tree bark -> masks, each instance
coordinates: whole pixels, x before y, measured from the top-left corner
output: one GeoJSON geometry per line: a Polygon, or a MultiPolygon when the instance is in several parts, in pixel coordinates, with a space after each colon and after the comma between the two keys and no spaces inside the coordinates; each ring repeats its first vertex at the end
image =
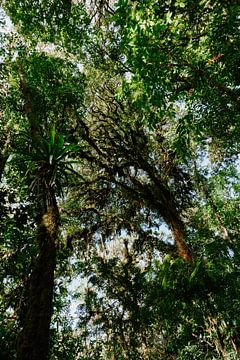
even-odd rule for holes
{"type": "Polygon", "coordinates": [[[156,196],[159,200],[161,204],[161,207],[158,207],[159,212],[162,216],[166,223],[170,228],[172,232],[174,240],[174,243],[176,247],[178,255],[184,260],[188,261],[192,259],[192,256],[190,248],[187,244],[185,240],[186,236],[185,226],[181,218],[175,202],[174,197],[170,189],[163,185],[159,183],[156,192],[156,196]]]}
{"type": "Polygon", "coordinates": [[[192,255],[190,249],[186,243],[185,240],[186,235],[183,222],[182,221],[179,217],[178,214],[174,211],[168,213],[166,221],[170,227],[172,231],[175,242],[175,245],[179,256],[186,261],[188,261],[192,259],[192,255]]]}
{"type": "Polygon", "coordinates": [[[174,240],[178,255],[186,261],[193,259],[190,248],[185,241],[186,235],[185,228],[184,224],[181,219],[177,207],[170,189],[165,186],[159,181],[154,184],[154,187],[145,186],[135,179],[131,179],[135,187],[135,188],[130,187],[127,185],[117,181],[114,182],[121,186],[130,198],[139,199],[143,200],[146,204],[147,207],[153,210],[157,210],[159,214],[170,228],[172,232],[174,240]]]}
{"type": "Polygon", "coordinates": [[[28,308],[26,314],[22,331],[19,338],[19,343],[17,357],[18,360],[45,360],[48,358],[49,338],[50,325],[53,308],[54,271],[56,266],[56,240],[59,223],[59,213],[55,198],[53,203],[47,207],[47,210],[43,216],[39,227],[37,236],[40,248],[39,254],[34,268],[31,275],[30,282],[30,286],[28,304],[28,308]]]}
{"type": "MultiPolygon", "coordinates": [[[[17,354],[17,360],[47,360],[48,356],[50,327],[51,319],[53,308],[54,274],[56,263],[56,246],[57,234],[59,226],[59,211],[56,200],[54,190],[50,184],[53,167],[43,159],[42,168],[38,175],[42,186],[38,194],[42,194],[42,201],[44,209],[39,226],[37,235],[37,239],[39,246],[39,253],[33,270],[30,279],[30,284],[27,308],[22,330],[19,339],[17,354]]],[[[19,67],[18,71],[20,79],[20,89],[22,93],[24,101],[24,113],[28,120],[29,124],[30,133],[33,140],[42,141],[41,130],[40,126],[36,119],[36,110],[34,107],[32,92],[28,85],[23,70],[19,67]]]]}
{"type": "Polygon", "coordinates": [[[182,221],[179,214],[174,197],[174,196],[169,188],[164,182],[164,181],[157,176],[154,171],[148,163],[142,160],[142,167],[148,174],[154,185],[153,195],[150,203],[158,205],[154,207],[156,207],[166,223],[170,228],[172,232],[174,238],[174,242],[177,250],[178,255],[186,261],[192,260],[191,252],[189,247],[185,241],[186,235],[184,223],[182,221]],[[159,207],[159,203],[161,204],[159,207]]]}

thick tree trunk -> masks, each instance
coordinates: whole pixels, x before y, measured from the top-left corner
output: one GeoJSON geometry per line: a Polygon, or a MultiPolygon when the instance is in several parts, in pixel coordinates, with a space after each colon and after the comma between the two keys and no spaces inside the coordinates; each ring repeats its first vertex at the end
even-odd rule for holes
{"type": "Polygon", "coordinates": [[[118,182],[127,193],[130,198],[137,197],[137,201],[140,198],[144,200],[148,208],[153,210],[157,210],[160,215],[164,220],[171,230],[174,238],[174,243],[176,247],[178,255],[186,261],[192,260],[191,252],[189,247],[185,241],[186,236],[184,224],[181,219],[171,191],[158,180],[153,176],[151,177],[155,183],[153,188],[145,186],[135,179],[131,179],[135,186],[136,190],[134,190],[126,185],[118,182]]]}
{"type": "MultiPolygon", "coordinates": [[[[163,181],[163,180],[157,177],[155,173],[149,165],[145,166],[145,170],[153,182],[155,187],[151,197],[149,192],[146,192],[148,198],[147,200],[150,206],[153,205],[159,212],[171,230],[174,238],[174,242],[177,250],[178,255],[186,261],[192,260],[191,252],[189,247],[185,241],[186,236],[184,224],[181,219],[175,201],[174,196],[169,188],[163,181]]],[[[144,164],[144,161],[141,162],[144,164]]]]}
{"type": "Polygon", "coordinates": [[[50,325],[53,306],[54,272],[56,264],[56,241],[59,219],[58,209],[55,200],[53,205],[49,206],[46,212],[42,217],[42,220],[38,232],[38,240],[40,248],[38,257],[30,279],[30,286],[28,302],[28,308],[26,314],[22,331],[20,335],[17,357],[18,360],[45,360],[48,358],[49,334],[50,325]]]}
{"type": "Polygon", "coordinates": [[[174,237],[175,243],[176,248],[179,256],[183,258],[186,262],[192,259],[191,251],[185,241],[186,234],[185,231],[183,222],[181,220],[178,215],[174,211],[173,213],[169,213],[167,222],[170,226],[174,237]]]}
{"type": "Polygon", "coordinates": [[[173,196],[170,190],[166,187],[159,183],[158,187],[160,191],[158,192],[158,196],[161,201],[162,206],[159,207],[159,211],[165,221],[170,228],[172,232],[176,248],[178,255],[186,261],[192,260],[192,256],[190,248],[185,240],[186,238],[185,226],[181,219],[173,196]]]}
{"type": "MultiPolygon", "coordinates": [[[[42,185],[42,198],[45,209],[38,229],[37,240],[39,244],[39,253],[33,270],[30,279],[30,285],[27,309],[21,334],[20,333],[17,355],[17,360],[46,360],[48,357],[49,337],[50,325],[53,307],[54,273],[56,265],[56,243],[59,224],[59,212],[53,188],[50,184],[53,167],[43,159],[43,167],[39,174],[42,185]]],[[[27,83],[25,75],[20,66],[18,70],[20,81],[20,88],[22,92],[24,101],[24,115],[28,118],[30,131],[32,139],[42,141],[42,137],[39,124],[38,124],[35,111],[32,93],[27,83]]]]}

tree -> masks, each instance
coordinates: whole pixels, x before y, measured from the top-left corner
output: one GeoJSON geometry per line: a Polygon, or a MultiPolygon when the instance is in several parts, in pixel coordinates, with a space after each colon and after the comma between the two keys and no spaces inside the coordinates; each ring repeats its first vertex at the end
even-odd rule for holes
{"type": "MultiPolygon", "coordinates": [[[[15,73],[18,78],[18,88],[22,102],[19,113],[23,118],[16,148],[13,149],[14,155],[13,161],[18,165],[16,169],[22,173],[25,178],[25,183],[28,187],[30,197],[28,201],[35,202],[37,228],[35,232],[36,242],[38,246],[38,254],[34,262],[29,282],[29,293],[19,345],[18,358],[23,359],[31,358],[38,359],[46,358],[48,353],[49,331],[51,317],[54,281],[54,271],[56,267],[56,253],[58,245],[58,232],[60,221],[59,211],[56,197],[61,195],[72,170],[70,157],[74,150],[74,146],[66,145],[66,129],[70,130],[71,124],[64,124],[64,118],[72,109],[72,104],[82,98],[78,95],[75,96],[70,84],[66,86],[62,85],[63,76],[68,77],[70,72],[77,69],[70,65],[65,70],[63,61],[53,59],[42,54],[34,54],[26,57],[24,65],[22,59],[14,64],[15,73]],[[58,64],[58,68],[56,73],[56,65],[55,60],[58,64]]],[[[84,77],[75,74],[75,81],[82,82],[84,77]]]]}
{"type": "MultiPolygon", "coordinates": [[[[220,8],[216,1],[155,1],[138,2],[120,1],[113,6],[110,2],[93,2],[89,8],[85,3],[65,1],[47,3],[39,1],[2,2],[16,27],[13,33],[3,35],[5,46],[1,121],[4,131],[0,139],[3,150],[0,167],[2,181],[1,204],[1,251],[5,260],[1,277],[6,280],[0,313],[6,325],[1,328],[5,338],[12,327],[18,332],[18,359],[76,358],[143,359],[235,358],[239,355],[239,319],[237,311],[239,292],[238,276],[239,256],[237,217],[238,193],[236,162],[238,147],[238,75],[239,11],[236,1],[224,2],[220,8]],[[64,283],[71,272],[88,283],[74,297],[79,300],[79,323],[74,327],[62,312],[68,300],[64,283]],[[26,246],[28,258],[21,255],[26,246]]],[[[17,339],[12,335],[11,346],[4,346],[4,357],[16,356],[11,348],[17,339]]]]}

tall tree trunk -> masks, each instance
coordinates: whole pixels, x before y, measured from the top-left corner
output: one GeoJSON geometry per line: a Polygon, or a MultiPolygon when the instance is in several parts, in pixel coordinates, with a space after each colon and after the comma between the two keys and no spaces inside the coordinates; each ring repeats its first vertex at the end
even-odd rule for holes
{"type": "Polygon", "coordinates": [[[28,308],[26,314],[22,331],[20,335],[17,357],[18,360],[45,360],[48,358],[49,338],[49,334],[51,318],[53,307],[54,271],[56,266],[56,241],[59,222],[59,213],[55,198],[53,196],[51,205],[48,205],[45,213],[42,217],[38,232],[37,239],[39,243],[40,251],[30,278],[30,286],[28,302],[28,308]]]}
{"type": "Polygon", "coordinates": [[[170,228],[172,232],[177,252],[180,257],[186,261],[192,260],[192,256],[190,248],[186,242],[186,235],[185,226],[181,218],[178,210],[173,196],[170,189],[163,185],[159,183],[158,188],[156,192],[161,200],[161,207],[159,207],[159,212],[162,216],[166,223],[170,228]]]}
{"type": "Polygon", "coordinates": [[[175,242],[175,245],[179,256],[183,258],[186,262],[192,259],[192,257],[190,249],[186,243],[185,241],[186,235],[183,222],[182,221],[176,212],[172,209],[174,211],[169,211],[169,212],[166,218],[166,221],[170,227],[172,231],[175,242]]]}
{"type": "MultiPolygon", "coordinates": [[[[51,164],[50,164],[43,159],[42,167],[37,175],[42,186],[40,191],[44,208],[37,234],[37,240],[39,244],[39,253],[33,270],[30,279],[30,284],[27,308],[22,331],[19,337],[19,342],[17,356],[17,360],[45,360],[48,358],[49,338],[50,326],[53,307],[54,273],[56,265],[56,243],[59,224],[59,212],[55,196],[54,190],[51,185],[51,177],[54,170],[51,164]]],[[[18,72],[20,80],[20,89],[22,93],[24,101],[24,113],[28,120],[29,124],[29,128],[32,139],[41,142],[42,140],[41,129],[39,124],[36,119],[36,110],[34,105],[32,92],[28,85],[25,75],[21,67],[19,67],[18,72]]]]}
{"type": "Polygon", "coordinates": [[[189,261],[192,257],[191,252],[189,247],[185,241],[186,235],[185,228],[184,224],[181,219],[176,204],[174,196],[167,184],[160,178],[156,175],[154,170],[146,163],[144,164],[144,160],[142,160],[142,165],[143,169],[147,172],[154,184],[154,190],[151,196],[149,196],[149,192],[146,192],[148,198],[147,200],[150,206],[153,205],[159,212],[168,226],[169,226],[172,232],[174,238],[174,242],[177,250],[178,255],[184,259],[185,261],[189,261]]]}
{"type": "Polygon", "coordinates": [[[186,261],[192,260],[192,256],[190,248],[185,241],[186,235],[185,228],[184,224],[181,219],[175,202],[172,194],[169,188],[164,185],[158,180],[152,179],[155,180],[155,185],[152,189],[147,186],[145,186],[135,179],[131,178],[132,181],[135,186],[136,190],[129,186],[119,182],[115,182],[121,186],[130,198],[140,198],[144,200],[148,208],[157,211],[171,229],[173,236],[178,255],[186,261]]]}

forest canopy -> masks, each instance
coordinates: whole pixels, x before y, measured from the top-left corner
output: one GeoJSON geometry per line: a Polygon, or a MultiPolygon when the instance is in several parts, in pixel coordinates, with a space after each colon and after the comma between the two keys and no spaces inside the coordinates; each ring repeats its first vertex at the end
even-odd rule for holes
{"type": "Polygon", "coordinates": [[[0,7],[0,248],[0,352],[2,360],[84,360],[88,359],[131,360],[211,360],[215,359],[236,360],[240,358],[240,285],[239,202],[240,68],[240,9],[238,1],[192,0],[120,0],[116,2],[109,0],[0,0],[0,7]]]}

